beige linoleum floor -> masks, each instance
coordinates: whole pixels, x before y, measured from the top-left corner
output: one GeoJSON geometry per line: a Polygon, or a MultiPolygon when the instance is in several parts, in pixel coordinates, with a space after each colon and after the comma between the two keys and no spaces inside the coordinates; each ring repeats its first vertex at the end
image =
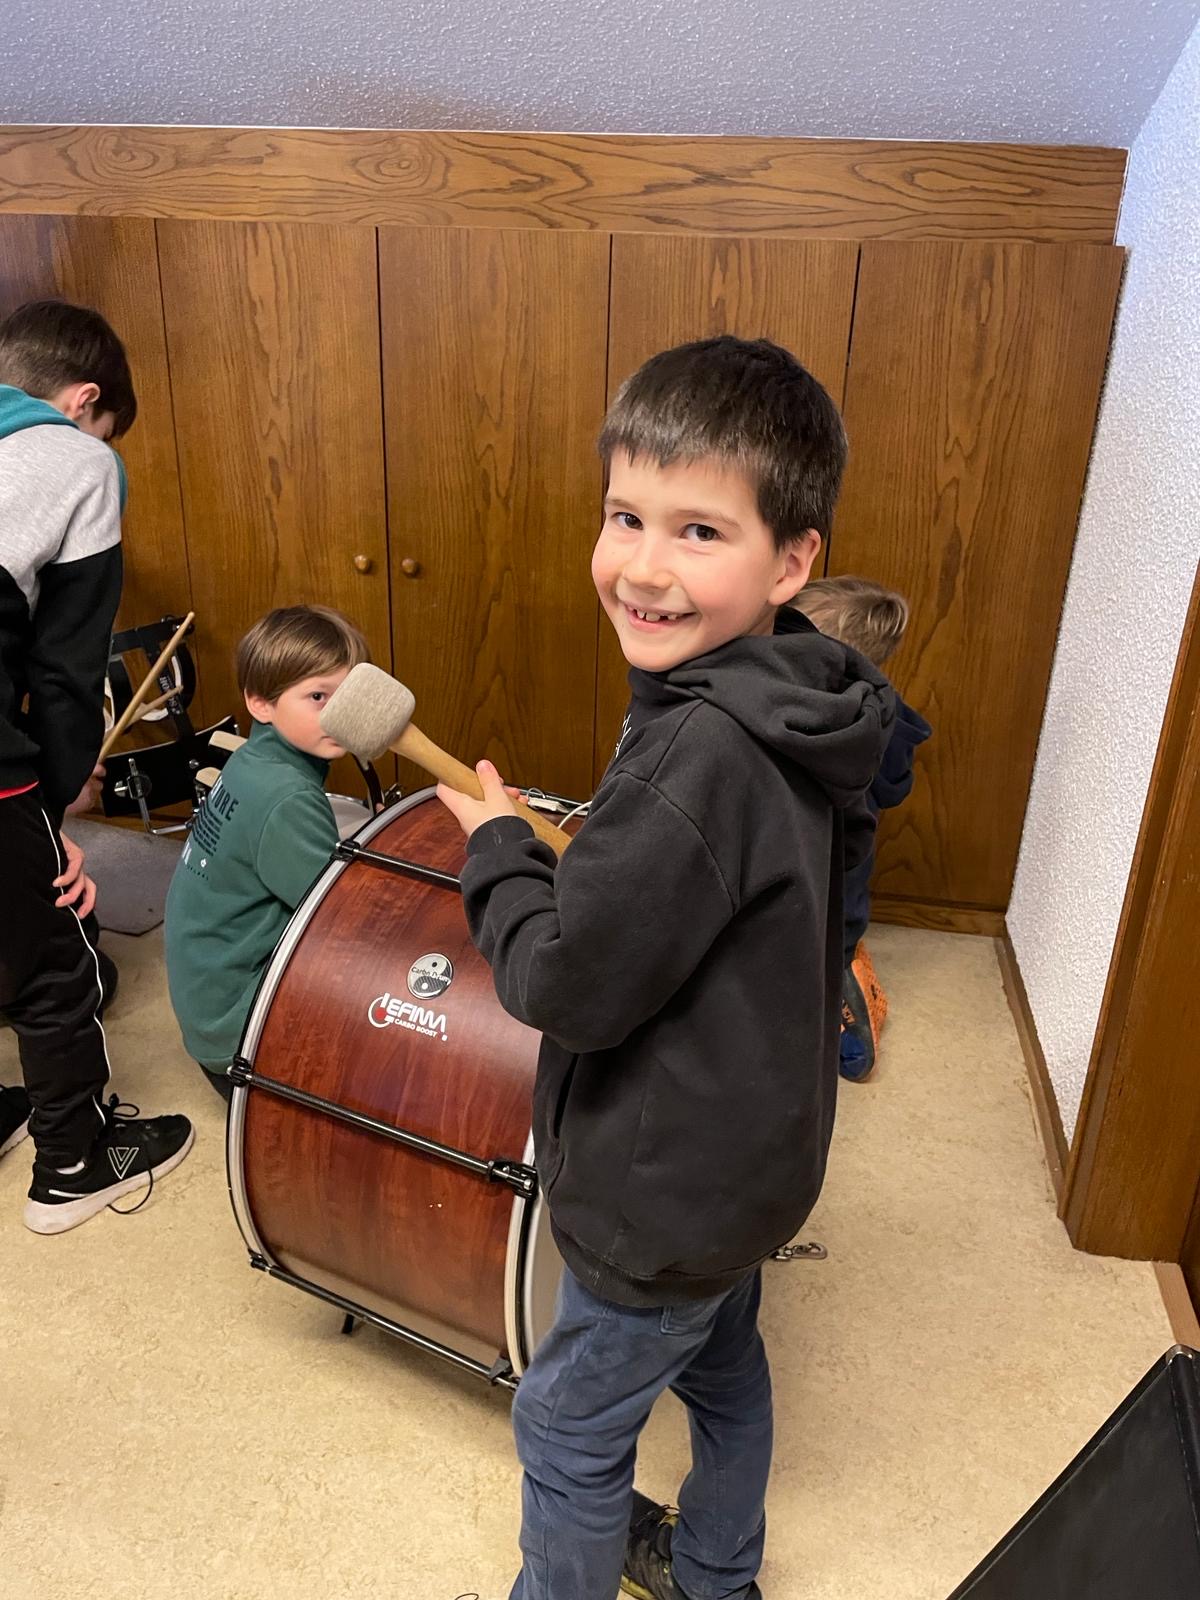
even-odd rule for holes
{"type": "MultiPolygon", "coordinates": [[[[114,1595],[183,1600],[504,1599],[514,1571],[519,1493],[504,1396],[365,1329],[344,1340],[335,1311],[250,1271],[226,1198],[222,1106],[185,1060],[168,1010],[158,934],[105,941],[122,966],[123,990],[109,1024],[116,1088],[147,1111],[186,1110],[198,1126],[195,1152],[136,1217],[107,1214],[58,1239],[36,1238],[20,1225],[28,1146],[0,1162],[0,1588],[8,1600],[114,1595]]],[[[828,1245],[829,1260],[768,1269],[764,1319],[776,1384],[778,1445],[763,1588],[767,1600],[942,1600],[1026,1508],[1172,1339],[1151,1267],[1076,1255],[1057,1220],[991,941],[880,927],[871,946],[894,1007],[876,1080],[844,1089],[828,1185],[806,1233],[828,1245]]],[[[641,1451],[641,1486],[667,1497],[686,1468],[682,1413],[668,1398],[654,1415],[641,1451]]],[[[0,1081],[14,1081],[14,1039],[0,1033],[0,1081]]]]}

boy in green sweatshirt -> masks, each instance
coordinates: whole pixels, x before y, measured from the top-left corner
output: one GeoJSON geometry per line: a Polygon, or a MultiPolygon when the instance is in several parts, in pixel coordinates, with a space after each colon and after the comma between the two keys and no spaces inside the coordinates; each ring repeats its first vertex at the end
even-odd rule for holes
{"type": "Polygon", "coordinates": [[[370,658],[365,637],[340,613],[320,605],[276,609],[254,625],[237,647],[237,677],[254,725],[249,740],[232,755],[199,811],[168,893],[165,922],[165,953],[170,994],[185,1046],[226,1100],[233,1089],[226,1072],[238,1046],[259,978],[297,904],[329,861],[339,836],[324,786],[330,761],[346,753],[322,732],[318,719],[323,706],[353,666],[370,658]]]}

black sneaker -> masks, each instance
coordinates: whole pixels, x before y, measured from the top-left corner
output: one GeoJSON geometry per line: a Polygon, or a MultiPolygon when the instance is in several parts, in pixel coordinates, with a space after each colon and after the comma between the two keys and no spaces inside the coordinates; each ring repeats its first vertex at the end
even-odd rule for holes
{"type": "Polygon", "coordinates": [[[27,1135],[31,1105],[25,1089],[19,1086],[10,1088],[0,1087],[0,1158],[23,1141],[27,1135]]]}
{"type": "Polygon", "coordinates": [[[177,1115],[138,1119],[136,1106],[121,1106],[115,1094],[104,1109],[105,1127],[79,1172],[63,1173],[35,1158],[33,1179],[24,1213],[25,1226],[40,1234],[58,1234],[79,1225],[126,1195],[143,1188],[147,1191],[139,1205],[148,1199],[155,1180],[169,1173],[182,1162],[192,1147],[195,1132],[187,1118],[177,1115]]]}
{"type": "MultiPolygon", "coordinates": [[[[636,1600],[689,1600],[674,1579],[671,1568],[671,1537],[679,1515],[675,1508],[662,1505],[635,1491],[620,1590],[636,1600]]],[[[761,1589],[754,1581],[743,1593],[742,1600],[762,1600],[761,1589]]]]}

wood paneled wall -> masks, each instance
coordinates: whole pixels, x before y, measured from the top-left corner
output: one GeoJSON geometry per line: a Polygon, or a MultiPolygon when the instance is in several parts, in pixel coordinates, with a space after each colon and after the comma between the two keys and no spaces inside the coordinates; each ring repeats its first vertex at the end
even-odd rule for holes
{"type": "Polygon", "coordinates": [[[594,709],[596,601],[588,570],[601,477],[593,442],[604,413],[609,241],[602,235],[413,228],[380,230],[380,263],[395,661],[397,673],[416,692],[419,723],[449,748],[474,761],[488,755],[511,780],[582,798],[589,794],[594,709]]]}
{"type": "Polygon", "coordinates": [[[967,238],[1111,243],[1124,180],[1126,152],[1088,147],[922,142],[350,130],[112,126],[19,126],[0,129],[0,211],[189,218],[719,234],[866,239],[967,238]]]}
{"type": "MultiPolygon", "coordinates": [[[[321,600],[352,617],[367,636],[375,662],[390,669],[391,652],[380,379],[380,345],[375,242],[371,231],[322,225],[166,221],[158,224],[159,261],[192,581],[204,715],[211,721],[232,710],[245,720],[233,669],[236,642],[255,619],[274,606],[321,600]]],[[[336,787],[360,787],[348,762],[334,779],[336,787]]]]}
{"type": "Polygon", "coordinates": [[[922,777],[908,803],[882,818],[876,886],[894,897],[1004,910],[1012,884],[1124,256],[1115,248],[940,241],[910,244],[869,243],[862,248],[845,406],[851,460],[832,538],[829,571],[865,573],[899,589],[912,603],[910,631],[888,670],[901,690],[934,726],[934,737],[920,755],[922,777]]]}
{"type": "Polygon", "coordinates": [[[770,337],[794,349],[845,407],[853,457],[828,563],[897,583],[913,601],[912,635],[895,663],[898,686],[935,724],[912,799],[882,834],[880,888],[899,917],[989,929],[1007,904],[1118,283],[1122,253],[1112,248],[1124,153],[1003,146],[246,130],[49,128],[0,130],[0,308],[49,292],[93,302],[129,344],[142,413],[122,449],[131,472],[126,619],[196,606],[205,714],[236,710],[231,647],[247,623],[273,603],[326,600],[360,620],[378,659],[411,683],[425,731],[470,761],[488,753],[516,779],[583,796],[608,759],[623,706],[625,670],[591,593],[587,558],[599,515],[600,469],[593,444],[607,396],[654,349],[719,332],[770,337]]]}
{"type": "Polygon", "coordinates": [[[158,224],[160,268],[188,541],[193,563],[193,602],[202,623],[197,636],[209,715],[237,701],[232,671],[232,647],[253,620],[274,606],[318,598],[354,616],[368,637],[375,658],[387,667],[391,662],[375,242],[371,232],[320,225],[166,222],[158,224]]]}

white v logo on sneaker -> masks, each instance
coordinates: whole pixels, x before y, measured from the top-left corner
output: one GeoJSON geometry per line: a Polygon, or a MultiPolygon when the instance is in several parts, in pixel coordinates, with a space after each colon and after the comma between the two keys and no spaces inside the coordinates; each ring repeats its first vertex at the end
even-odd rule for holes
{"type": "Polygon", "coordinates": [[[138,1153],[138,1147],[114,1147],[110,1146],[107,1153],[109,1160],[118,1179],[124,1179],[138,1153]]]}

